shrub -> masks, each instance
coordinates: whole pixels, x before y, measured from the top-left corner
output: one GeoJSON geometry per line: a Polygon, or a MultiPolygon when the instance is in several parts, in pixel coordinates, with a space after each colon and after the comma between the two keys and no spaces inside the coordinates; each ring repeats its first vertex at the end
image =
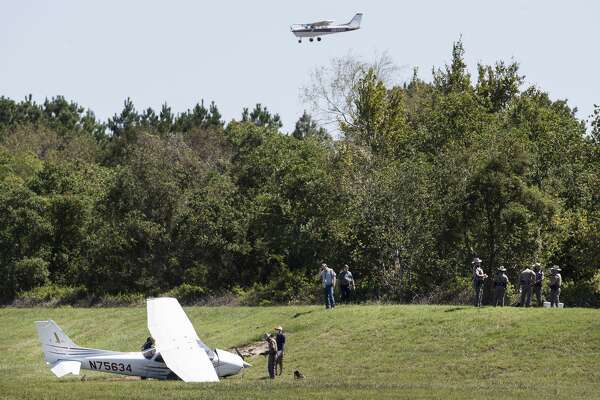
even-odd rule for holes
{"type": "Polygon", "coordinates": [[[293,273],[286,268],[281,268],[271,279],[268,283],[256,283],[249,289],[241,293],[240,302],[244,305],[255,305],[266,306],[274,304],[299,304],[314,303],[318,292],[315,289],[315,284],[309,279],[302,275],[293,273]]]}
{"type": "Polygon", "coordinates": [[[28,291],[18,293],[17,297],[13,304],[16,306],[50,306],[52,307],[64,305],[89,305],[90,301],[86,290],[83,286],[75,287],[63,287],[53,284],[41,286],[28,291]]]}
{"type": "Polygon", "coordinates": [[[185,283],[168,291],[162,294],[162,296],[173,297],[177,299],[181,304],[188,305],[192,305],[201,302],[206,298],[207,294],[206,290],[201,287],[185,283]]]}
{"type": "Polygon", "coordinates": [[[434,290],[433,292],[426,296],[420,296],[413,299],[413,303],[426,304],[471,304],[473,297],[473,288],[472,279],[458,276],[439,287],[434,290]]]}
{"type": "Polygon", "coordinates": [[[566,304],[566,306],[573,307],[600,307],[600,270],[589,281],[581,281],[575,282],[571,281],[564,283],[561,289],[560,301],[566,304]]]}
{"type": "Polygon", "coordinates": [[[30,258],[24,258],[15,263],[15,270],[16,291],[27,291],[39,286],[41,286],[47,283],[49,275],[48,268],[48,262],[39,257],[32,257],[30,258]]]}
{"type": "Polygon", "coordinates": [[[143,305],[145,301],[145,296],[140,293],[119,293],[117,294],[106,294],[100,297],[98,301],[94,302],[94,305],[100,307],[119,307],[137,305],[143,305]]]}

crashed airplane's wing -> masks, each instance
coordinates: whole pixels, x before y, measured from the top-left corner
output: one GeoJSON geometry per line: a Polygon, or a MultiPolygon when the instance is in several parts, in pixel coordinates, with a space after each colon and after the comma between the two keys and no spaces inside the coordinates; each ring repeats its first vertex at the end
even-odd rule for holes
{"type": "Polygon", "coordinates": [[[213,365],[201,343],[190,321],[177,300],[173,298],[156,298],[147,300],[148,328],[156,343],[156,347],[162,356],[167,366],[185,382],[215,382],[219,380],[213,365]]]}

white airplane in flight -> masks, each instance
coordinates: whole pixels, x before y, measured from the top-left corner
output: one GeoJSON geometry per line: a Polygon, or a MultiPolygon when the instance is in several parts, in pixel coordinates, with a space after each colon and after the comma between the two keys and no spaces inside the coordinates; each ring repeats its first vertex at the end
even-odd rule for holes
{"type": "Polygon", "coordinates": [[[155,298],[147,300],[148,329],[155,341],[155,348],[140,352],[120,352],[79,347],[52,320],[35,322],[46,362],[57,377],[61,377],[70,373],[78,375],[81,369],[158,379],[180,379],[186,382],[216,382],[221,377],[237,374],[243,369],[251,366],[238,355],[219,349],[210,349],[199,339],[190,321],[177,300],[173,298],[155,298]]]}
{"type": "Polygon", "coordinates": [[[303,38],[308,37],[310,42],[313,42],[316,36],[317,41],[321,41],[321,36],[331,34],[351,31],[360,29],[360,26],[363,14],[358,12],[352,19],[351,21],[346,24],[333,25],[334,21],[327,20],[304,24],[296,24],[291,26],[291,30],[294,35],[299,38],[297,42],[301,43],[303,38]]]}

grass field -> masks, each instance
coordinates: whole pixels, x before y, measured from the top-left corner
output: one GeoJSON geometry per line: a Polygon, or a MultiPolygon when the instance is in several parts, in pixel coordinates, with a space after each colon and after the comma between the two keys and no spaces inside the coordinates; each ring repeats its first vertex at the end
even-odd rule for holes
{"type": "Polygon", "coordinates": [[[330,312],[315,306],[247,308],[243,307],[185,308],[201,338],[211,347],[228,348],[259,340],[262,333],[280,323],[287,330],[286,369],[282,377],[273,381],[266,379],[266,359],[261,355],[249,360],[254,366],[240,375],[223,380],[217,384],[187,384],[175,381],[149,381],[127,380],[114,375],[81,371],[88,376],[86,381],[70,376],[59,380],[53,376],[44,363],[33,320],[54,319],[76,343],[81,346],[128,351],[137,350],[147,336],[145,308],[85,309],[68,308],[50,309],[0,309],[0,398],[7,399],[233,399],[287,398],[298,399],[499,399],[534,398],[600,399],[600,309],[505,309],[440,306],[340,306],[330,312]],[[297,368],[306,375],[306,380],[294,381],[291,372],[297,368]]]}

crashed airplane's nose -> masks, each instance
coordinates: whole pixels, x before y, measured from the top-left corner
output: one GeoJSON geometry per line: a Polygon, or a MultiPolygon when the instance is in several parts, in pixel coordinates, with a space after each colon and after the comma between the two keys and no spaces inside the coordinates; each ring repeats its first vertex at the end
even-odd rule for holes
{"type": "Polygon", "coordinates": [[[230,352],[223,350],[219,349],[215,349],[215,353],[218,359],[216,363],[213,362],[219,376],[227,376],[236,374],[240,372],[243,368],[247,368],[251,367],[251,364],[247,363],[239,356],[230,352]]]}

